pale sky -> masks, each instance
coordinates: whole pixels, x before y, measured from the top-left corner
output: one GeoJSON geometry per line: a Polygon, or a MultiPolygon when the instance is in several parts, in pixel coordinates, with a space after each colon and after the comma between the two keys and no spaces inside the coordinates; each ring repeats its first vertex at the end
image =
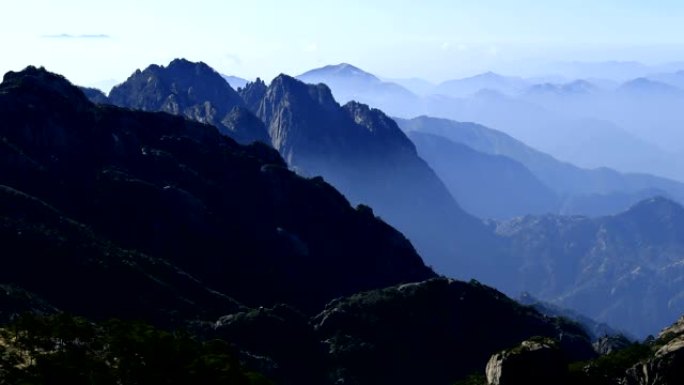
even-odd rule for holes
{"type": "Polygon", "coordinates": [[[260,76],[268,80],[282,72],[295,75],[317,66],[347,62],[374,73],[389,77],[418,77],[439,81],[491,70],[514,74],[541,62],[566,61],[634,60],[650,64],[684,60],[684,0],[427,0],[417,1],[395,0],[295,1],[277,0],[168,0],[162,1],[140,0],[3,0],[2,6],[0,71],[19,70],[30,64],[40,65],[66,76],[75,83],[92,86],[111,79],[122,81],[136,69],[152,64],[166,64],[176,57],[205,62],[222,73],[250,78],[260,76]]]}

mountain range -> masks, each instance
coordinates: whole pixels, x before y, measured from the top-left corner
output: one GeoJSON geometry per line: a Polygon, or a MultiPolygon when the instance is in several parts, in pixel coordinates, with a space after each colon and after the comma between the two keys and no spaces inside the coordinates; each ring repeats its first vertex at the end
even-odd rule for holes
{"type": "MultiPolygon", "coordinates": [[[[590,335],[578,324],[540,314],[475,281],[463,282],[436,276],[413,248],[410,238],[438,272],[454,277],[473,276],[512,295],[526,290],[539,299],[574,309],[642,338],[681,316],[684,207],[662,197],[645,199],[621,213],[602,217],[529,215],[506,220],[481,221],[463,211],[456,202],[458,181],[490,183],[515,193],[515,188],[551,185],[534,171],[530,159],[556,170],[570,169],[589,180],[590,172],[561,163],[502,134],[476,125],[439,121],[444,132],[414,129],[406,136],[384,112],[353,101],[340,107],[326,85],[308,85],[282,74],[267,85],[259,79],[236,92],[207,65],[179,60],[137,72],[114,95],[79,89],[60,76],[33,67],[6,74],[0,88],[0,204],[1,271],[0,320],[12,320],[25,310],[44,315],[64,311],[99,321],[109,318],[142,319],[164,328],[188,327],[197,338],[231,341],[241,364],[278,383],[452,383],[482,372],[491,354],[507,348],[504,358],[522,350],[507,350],[537,335],[553,339],[569,362],[595,358],[590,335]],[[252,133],[260,126],[266,136],[243,145],[230,138],[235,132],[252,133]],[[428,164],[462,164],[461,172],[445,185],[439,176],[448,171],[428,164]],[[228,111],[233,129],[206,124],[217,111],[228,111]],[[408,228],[408,239],[382,220],[408,228]],[[220,97],[230,94],[234,105],[224,110],[220,97]],[[421,148],[437,159],[421,159],[421,148]],[[112,106],[115,100],[138,105],[112,106]],[[141,73],[147,74],[151,84],[143,84],[141,73]]],[[[655,374],[677,384],[681,326],[678,322],[652,342],[623,350],[640,358],[609,355],[569,374],[593,382],[594,370],[613,370],[606,378],[633,381],[655,374]]],[[[92,336],[55,334],[60,342],[55,351],[22,347],[7,334],[36,324],[24,323],[0,329],[2,373],[13,350],[24,349],[38,365],[60,352],[83,348],[92,336]]],[[[627,187],[659,178],[607,173],[627,187]]],[[[401,125],[435,123],[421,119],[401,125]]]]}
{"type": "Polygon", "coordinates": [[[390,115],[402,118],[411,118],[421,115],[475,122],[498,129],[535,148],[562,160],[587,168],[609,167],[622,172],[648,173],[682,180],[680,155],[683,149],[670,139],[679,137],[678,128],[682,123],[677,112],[681,92],[672,85],[642,75],[615,84],[601,79],[581,78],[551,83],[542,79],[526,79],[502,75],[491,72],[467,78],[446,81],[429,90],[422,89],[414,93],[396,83],[384,82],[383,91],[377,90],[378,78],[355,67],[355,82],[345,82],[346,77],[340,74],[349,64],[341,64],[312,70],[300,77],[307,82],[329,84],[334,94],[343,102],[354,100],[378,107],[390,115]],[[303,76],[313,72],[317,76],[303,76]],[[386,96],[391,88],[392,96],[386,96]]]}
{"type": "Polygon", "coordinates": [[[444,137],[419,131],[409,131],[408,136],[415,143],[420,155],[435,171],[457,201],[466,210],[481,218],[493,218],[504,219],[527,214],[545,214],[559,211],[559,200],[557,195],[522,164],[505,156],[479,152],[464,144],[454,142],[444,137]]]}
{"type": "MultiPolygon", "coordinates": [[[[450,266],[449,271],[460,271],[464,263],[467,267],[464,271],[488,271],[484,267],[475,269],[474,265],[487,266],[499,251],[487,245],[496,244],[496,237],[479,220],[461,209],[442,182],[428,165],[418,155],[414,145],[392,119],[377,109],[353,102],[340,107],[327,85],[310,85],[286,75],[279,75],[267,85],[258,79],[239,90],[246,108],[245,119],[255,123],[242,129],[264,125],[270,144],[278,151],[291,169],[308,177],[321,176],[341,192],[355,205],[362,204],[372,207],[374,213],[404,233],[422,255],[441,266],[450,266]],[[468,255],[480,255],[479,260],[469,260],[468,255]]],[[[136,97],[118,96],[114,98],[110,95],[110,102],[116,104],[118,100],[143,100],[154,99],[156,95],[170,95],[176,100],[175,94],[195,96],[186,103],[180,103],[176,112],[196,109],[196,105],[217,104],[220,100],[203,98],[219,94],[229,85],[203,63],[192,63],[176,59],[167,67],[151,66],[142,71],[137,71],[126,82],[112,89],[113,95],[129,89],[136,97]],[[144,89],[138,88],[140,73],[154,73],[163,81],[157,86],[148,83],[144,89]],[[197,74],[207,74],[201,84],[209,85],[217,81],[216,90],[201,88],[204,92],[200,94],[192,83],[197,74]]],[[[182,114],[187,117],[205,121],[205,117],[182,114]]],[[[165,105],[157,104],[157,111],[166,111],[165,105]]],[[[132,104],[117,103],[124,107],[139,108],[132,104]]],[[[233,131],[221,130],[225,135],[234,136],[233,131]]],[[[353,69],[344,70],[354,76],[353,69]]],[[[464,274],[457,277],[469,278],[464,274]]]]}
{"type": "MultiPolygon", "coordinates": [[[[416,148],[391,118],[380,111],[355,102],[339,106],[326,85],[308,85],[286,75],[280,75],[268,85],[260,79],[246,85],[239,91],[250,117],[261,121],[267,129],[271,146],[278,150],[290,168],[307,177],[320,175],[341,191],[352,203],[370,206],[373,213],[405,233],[426,261],[439,273],[462,279],[476,278],[514,296],[525,290],[542,300],[563,305],[572,304],[583,295],[582,282],[586,277],[567,272],[569,283],[561,288],[545,278],[548,274],[561,274],[552,269],[526,269],[528,265],[544,265],[547,258],[560,258],[563,254],[545,233],[566,233],[567,226],[578,218],[543,215],[545,208],[538,208],[541,217],[522,217],[532,223],[543,220],[544,226],[518,226],[516,232],[500,231],[516,221],[481,221],[461,209],[458,204],[479,204],[483,213],[497,207],[475,202],[478,191],[493,202],[497,199],[522,202],[504,191],[492,191],[493,186],[518,191],[541,194],[514,212],[502,205],[499,209],[510,210],[503,217],[520,214],[546,199],[556,208],[552,213],[591,213],[595,215],[613,214],[627,210],[638,201],[660,194],[677,199],[681,187],[675,182],[646,175],[621,174],[608,169],[585,170],[558,161],[499,132],[476,125],[421,118],[409,123],[416,125],[408,131],[422,131],[432,135],[427,142],[437,148],[448,147],[444,154],[429,153],[443,163],[430,165],[421,159],[421,147],[416,148]],[[459,163],[466,159],[492,173],[492,179],[459,163]],[[452,196],[458,196],[459,191],[468,193],[474,200],[456,203],[452,196]],[[541,285],[532,287],[525,283],[535,279],[541,285]],[[490,188],[478,190],[477,183],[490,188]],[[527,181],[522,186],[512,180],[527,181]]],[[[656,256],[660,247],[670,247],[655,240],[651,244],[635,245],[635,253],[652,256],[655,264],[652,270],[642,270],[657,294],[650,297],[655,306],[650,319],[619,317],[627,311],[647,311],[631,291],[617,291],[617,296],[611,298],[599,295],[601,288],[596,288],[597,306],[582,309],[584,313],[602,322],[613,320],[615,326],[639,337],[673,321],[674,310],[667,308],[680,294],[673,276],[661,276],[656,273],[674,261],[656,256]]],[[[594,270],[591,278],[607,282],[607,286],[617,287],[624,274],[620,269],[594,270]]],[[[569,232],[564,244],[594,244],[598,233],[591,231],[569,232]]],[[[633,226],[634,235],[617,227],[604,227],[610,237],[622,240],[629,236],[639,238],[647,229],[633,226]]],[[[620,253],[610,247],[595,248],[594,252],[615,266],[620,266],[620,253]]],[[[586,249],[566,255],[570,263],[582,264],[586,249]]],[[[654,231],[668,231],[669,222],[654,221],[654,231]]],[[[418,144],[423,145],[416,134],[411,134],[418,144]]],[[[618,223],[629,216],[618,215],[618,223]]],[[[604,220],[585,218],[587,222],[604,220]]],[[[425,155],[429,163],[436,160],[425,155]]]]}
{"type": "Polygon", "coordinates": [[[466,209],[482,217],[501,218],[536,213],[576,214],[593,216],[613,214],[627,209],[638,201],[657,195],[662,195],[684,203],[684,184],[676,181],[644,174],[620,173],[607,168],[585,169],[557,160],[550,156],[534,149],[504,133],[481,125],[423,116],[409,120],[395,119],[415,142],[419,151],[455,195],[466,209]],[[472,173],[473,168],[484,167],[492,163],[494,158],[507,163],[507,168],[495,167],[480,175],[472,173]],[[503,183],[508,179],[510,184],[494,187],[490,183],[503,183]],[[496,205],[503,200],[509,203],[496,210],[496,205]],[[428,134],[434,140],[427,142],[421,134],[428,134]],[[470,163],[463,161],[463,154],[469,154],[470,163]],[[442,143],[441,147],[429,146],[435,141],[442,143]],[[495,173],[506,170],[510,173],[504,176],[495,173]],[[470,206],[469,201],[481,206],[470,206]],[[480,160],[473,166],[473,160],[480,160]],[[481,195],[486,192],[492,196],[481,195]]]}
{"type": "Polygon", "coordinates": [[[639,203],[623,213],[617,215],[597,218],[548,216],[519,218],[497,224],[497,232],[510,240],[511,255],[518,260],[518,288],[567,308],[575,309],[596,319],[640,336],[644,336],[677,319],[684,307],[682,300],[682,274],[684,243],[681,235],[684,230],[684,207],[663,198],[652,198],[639,203]]]}
{"type": "MultiPolygon", "coordinates": [[[[62,77],[31,66],[23,71],[6,73],[0,89],[0,237],[2,241],[0,314],[6,321],[27,310],[40,314],[0,328],[2,378],[38,379],[47,376],[54,381],[84,381],[97,373],[100,379],[122,376],[133,382],[161,378],[162,372],[148,373],[134,362],[144,356],[147,369],[174,372],[198,353],[182,332],[162,333],[141,324],[102,320],[113,318],[144,320],[164,328],[185,328],[207,342],[205,356],[171,384],[189,375],[209,376],[217,360],[228,357],[217,338],[230,342],[241,365],[279,384],[386,383],[410,384],[420,380],[447,385],[481,371],[491,353],[537,335],[557,339],[570,360],[595,358],[588,335],[576,324],[544,316],[477,282],[462,282],[436,277],[401,234],[374,216],[369,206],[351,207],[347,200],[321,177],[305,178],[292,173],[276,150],[259,142],[243,146],[222,134],[218,128],[165,113],[141,111],[90,102],[82,91],[62,77]],[[62,312],[85,316],[88,320],[73,320],[62,312]]],[[[374,115],[378,120],[359,120],[359,127],[380,129],[382,115],[374,115]]],[[[347,106],[357,117],[363,117],[364,106],[347,106]]],[[[270,83],[277,91],[279,82],[295,81],[285,78],[270,83]]]]}

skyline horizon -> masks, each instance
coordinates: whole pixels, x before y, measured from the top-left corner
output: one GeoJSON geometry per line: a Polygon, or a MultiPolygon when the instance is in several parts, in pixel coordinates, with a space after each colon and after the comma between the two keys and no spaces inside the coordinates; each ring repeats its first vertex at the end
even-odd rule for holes
{"type": "Polygon", "coordinates": [[[151,65],[168,66],[173,60],[182,59],[194,62],[203,62],[223,76],[240,78],[251,82],[259,78],[268,84],[273,79],[281,74],[296,77],[313,70],[344,65],[349,65],[376,77],[385,82],[404,81],[422,81],[434,86],[450,81],[467,79],[490,73],[506,77],[512,77],[535,81],[539,83],[555,83],[559,84],[579,80],[602,80],[620,83],[641,77],[684,71],[684,59],[649,63],[636,60],[558,61],[541,64],[537,72],[524,73],[512,71],[508,72],[487,67],[464,72],[460,75],[441,79],[436,81],[426,77],[416,76],[388,76],[383,73],[373,71],[353,62],[345,61],[321,64],[292,73],[274,70],[270,76],[257,75],[249,76],[218,68],[208,61],[200,59],[196,60],[185,57],[174,57],[165,62],[158,62],[150,63],[131,69],[125,76],[118,78],[102,78],[83,82],[77,80],[80,76],[72,76],[68,73],[58,71],[47,65],[30,63],[20,68],[3,69],[2,75],[10,71],[17,72],[22,70],[29,66],[43,67],[49,71],[65,76],[69,81],[79,86],[95,88],[108,93],[112,87],[122,83],[138,70],[143,70],[151,65]],[[577,70],[568,71],[564,73],[562,69],[552,70],[553,69],[544,70],[542,66],[551,67],[573,66],[601,66],[605,65],[632,66],[628,72],[638,72],[633,75],[607,77],[595,76],[584,76],[568,73],[577,70]]]}
{"type": "Polygon", "coordinates": [[[663,0],[655,7],[636,0],[606,0],[599,3],[582,0],[561,0],[550,3],[537,0],[521,0],[514,3],[503,0],[427,0],[419,4],[406,0],[377,0],[372,3],[356,0],[344,2],[293,0],[286,3],[270,0],[220,2],[197,0],[191,7],[179,0],[169,0],[165,3],[122,0],[115,3],[80,0],[35,0],[31,2],[14,2],[7,11],[10,16],[0,26],[0,37],[4,51],[0,64],[0,71],[19,70],[29,65],[43,66],[83,85],[124,80],[136,69],[152,64],[165,64],[178,57],[205,62],[222,73],[252,79],[258,77],[271,79],[280,73],[295,75],[324,65],[346,62],[385,78],[422,78],[435,83],[491,71],[508,75],[526,76],[555,74],[551,64],[558,62],[636,61],[648,65],[684,61],[684,43],[679,36],[684,32],[684,3],[673,0],[663,0]]]}

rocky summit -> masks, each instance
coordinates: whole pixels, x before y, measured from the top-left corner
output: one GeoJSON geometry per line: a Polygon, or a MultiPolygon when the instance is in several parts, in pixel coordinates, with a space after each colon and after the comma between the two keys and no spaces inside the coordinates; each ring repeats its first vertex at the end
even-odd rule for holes
{"type": "Polygon", "coordinates": [[[237,127],[231,122],[235,119],[232,113],[235,107],[245,107],[244,101],[220,74],[204,63],[191,62],[184,59],[176,59],[167,66],[151,65],[142,71],[138,70],[123,83],[116,86],[110,92],[108,101],[115,105],[147,111],[161,111],[186,117],[200,122],[214,125],[224,134],[243,144],[259,141],[266,143],[271,142],[262,126],[248,125],[237,127]]]}

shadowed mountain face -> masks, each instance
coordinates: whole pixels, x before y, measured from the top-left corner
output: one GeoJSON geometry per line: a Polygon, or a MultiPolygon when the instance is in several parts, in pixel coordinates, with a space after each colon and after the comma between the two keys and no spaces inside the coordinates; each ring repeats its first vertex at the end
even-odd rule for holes
{"type": "Polygon", "coordinates": [[[240,143],[247,144],[254,141],[269,142],[269,138],[262,128],[249,125],[239,129],[232,125],[229,115],[235,107],[245,107],[243,100],[221,75],[202,62],[195,63],[182,59],[175,59],[167,67],[152,65],[142,71],[138,70],[123,83],[114,87],[110,93],[109,102],[115,105],[147,111],[161,111],[182,116],[204,123],[214,125],[224,134],[231,137],[240,143]]]}
{"type": "Polygon", "coordinates": [[[542,183],[526,168],[520,163],[504,156],[487,154],[476,151],[465,145],[453,142],[440,136],[415,131],[407,133],[417,147],[419,154],[435,171],[457,201],[467,211],[482,218],[495,218],[502,219],[529,214],[543,214],[556,212],[559,206],[559,199],[553,191],[542,183]]]}
{"type": "Polygon", "coordinates": [[[403,232],[412,240],[426,260],[440,271],[461,274],[467,277],[473,272],[472,266],[486,264],[496,248],[491,245],[495,240],[481,222],[461,210],[437,176],[417,154],[414,146],[394,122],[380,111],[352,101],[340,108],[325,85],[308,85],[283,74],[272,81],[259,106],[258,115],[267,125],[273,144],[292,168],[305,175],[321,175],[353,202],[369,204],[378,215],[403,232]],[[472,255],[478,255],[479,259],[473,259],[472,255]]]}
{"type": "Polygon", "coordinates": [[[258,78],[253,82],[249,82],[243,87],[238,89],[238,92],[244,101],[246,105],[252,112],[256,113],[259,107],[259,105],[266,92],[267,87],[264,81],[258,78]]]}
{"type": "Polygon", "coordinates": [[[665,195],[680,202],[684,202],[684,184],[671,180],[643,174],[623,174],[607,168],[593,169],[584,169],[559,161],[548,155],[532,148],[501,132],[473,123],[465,123],[429,117],[419,117],[409,120],[396,119],[400,126],[407,132],[417,132],[436,135],[467,146],[481,153],[503,156],[520,163],[545,185],[555,192],[560,199],[554,212],[563,214],[604,215],[616,213],[625,210],[639,201],[657,195],[665,195]]]}
{"type": "Polygon", "coordinates": [[[76,289],[96,299],[109,288],[109,294],[93,312],[112,314],[105,304],[123,302],[124,298],[177,292],[176,297],[198,306],[201,298],[214,298],[205,285],[228,294],[249,305],[288,302],[308,311],[316,310],[331,298],[357,291],[433,277],[403,235],[377,219],[367,209],[353,210],[345,198],[321,179],[306,180],[289,171],[277,152],[260,143],[244,147],[221,135],[215,128],[165,114],[131,111],[112,106],[91,104],[81,91],[59,76],[31,67],[20,73],[8,73],[0,88],[0,183],[2,190],[3,257],[0,271],[9,272],[18,265],[26,274],[4,275],[4,279],[63,304],[76,289]],[[120,293],[112,281],[119,270],[130,270],[123,286],[120,293]],[[84,275],[94,286],[85,290],[75,278],[84,275]],[[184,279],[191,293],[167,281],[184,279]],[[65,278],[66,284],[51,292],[49,284],[65,278]]]}

